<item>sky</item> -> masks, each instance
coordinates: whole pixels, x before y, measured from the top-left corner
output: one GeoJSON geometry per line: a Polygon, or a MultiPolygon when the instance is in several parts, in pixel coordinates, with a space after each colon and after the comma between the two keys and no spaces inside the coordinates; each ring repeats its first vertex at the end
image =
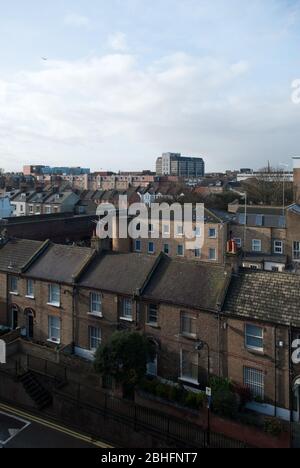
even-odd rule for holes
{"type": "Polygon", "coordinates": [[[261,168],[270,161],[273,165],[291,162],[292,156],[300,156],[300,107],[292,99],[292,83],[300,77],[300,0],[105,0],[53,0],[45,2],[38,0],[0,0],[0,168],[19,172],[24,164],[89,167],[93,170],[127,170],[154,169],[156,158],[164,152],[180,152],[184,155],[204,157],[209,172],[246,167],[261,168]]]}

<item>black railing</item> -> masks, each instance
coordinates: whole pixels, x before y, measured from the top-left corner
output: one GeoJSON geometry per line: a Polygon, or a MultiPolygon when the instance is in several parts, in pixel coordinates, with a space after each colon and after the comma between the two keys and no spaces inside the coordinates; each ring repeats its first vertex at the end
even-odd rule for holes
{"type": "MultiPolygon", "coordinates": [[[[78,407],[82,407],[93,414],[98,413],[103,417],[115,420],[123,423],[134,428],[136,431],[140,429],[160,435],[190,448],[207,448],[208,444],[207,432],[195,424],[180,419],[174,416],[169,416],[158,411],[142,406],[130,401],[114,397],[103,391],[101,387],[96,388],[88,386],[84,383],[72,380],[68,376],[68,369],[55,363],[31,356],[27,356],[27,368],[31,371],[55,379],[56,383],[62,382],[66,384],[60,388],[56,385],[56,394],[66,401],[71,402],[78,407]]],[[[211,433],[210,438],[210,448],[247,448],[244,443],[230,439],[220,434],[211,433]]]]}

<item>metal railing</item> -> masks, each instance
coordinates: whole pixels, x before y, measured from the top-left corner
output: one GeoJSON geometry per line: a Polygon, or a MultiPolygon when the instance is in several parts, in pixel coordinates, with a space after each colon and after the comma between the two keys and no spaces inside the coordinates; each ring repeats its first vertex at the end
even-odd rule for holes
{"type": "MultiPolygon", "coordinates": [[[[89,386],[82,382],[76,382],[68,378],[68,369],[58,364],[35,357],[27,356],[27,368],[32,372],[52,378],[56,381],[55,391],[58,396],[68,402],[72,402],[76,407],[85,409],[93,414],[98,413],[103,417],[116,420],[130,426],[135,430],[141,430],[158,434],[182,445],[194,448],[207,448],[208,444],[208,439],[207,432],[197,425],[174,416],[170,416],[153,409],[138,405],[132,401],[117,398],[105,392],[100,386],[97,388],[89,386]],[[64,384],[60,388],[59,382],[64,384]]],[[[244,443],[230,439],[220,434],[212,433],[209,439],[211,448],[247,448],[244,443]]]]}

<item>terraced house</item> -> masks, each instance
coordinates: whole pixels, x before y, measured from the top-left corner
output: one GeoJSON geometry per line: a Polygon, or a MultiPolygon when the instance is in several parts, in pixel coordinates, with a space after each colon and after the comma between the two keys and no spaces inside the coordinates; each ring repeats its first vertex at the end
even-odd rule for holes
{"type": "Polygon", "coordinates": [[[300,276],[292,274],[238,269],[238,256],[227,255],[227,265],[212,265],[202,262],[169,257],[162,252],[158,257],[135,253],[120,253],[103,250],[56,245],[48,241],[44,243],[13,239],[3,241],[0,250],[0,326],[19,331],[19,348],[14,351],[21,353],[26,342],[26,353],[52,359],[58,364],[66,352],[71,363],[77,363],[78,373],[82,364],[92,360],[96,349],[116,330],[135,330],[146,335],[156,346],[156,357],[148,366],[148,373],[163,379],[182,383],[197,390],[205,387],[209,376],[215,375],[229,378],[238,385],[250,388],[254,399],[250,406],[253,410],[287,419],[299,421],[300,409],[299,391],[300,385],[300,367],[291,362],[292,341],[300,335],[299,305],[300,301],[300,276]]]}

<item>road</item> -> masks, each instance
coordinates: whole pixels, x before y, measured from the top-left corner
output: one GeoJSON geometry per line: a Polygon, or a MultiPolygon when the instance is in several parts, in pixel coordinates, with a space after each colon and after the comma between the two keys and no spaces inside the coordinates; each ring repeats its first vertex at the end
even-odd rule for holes
{"type": "Polygon", "coordinates": [[[104,449],[113,447],[103,442],[92,440],[90,437],[72,430],[66,427],[43,418],[39,417],[4,404],[0,404],[0,448],[87,448],[100,448],[104,449]]]}

